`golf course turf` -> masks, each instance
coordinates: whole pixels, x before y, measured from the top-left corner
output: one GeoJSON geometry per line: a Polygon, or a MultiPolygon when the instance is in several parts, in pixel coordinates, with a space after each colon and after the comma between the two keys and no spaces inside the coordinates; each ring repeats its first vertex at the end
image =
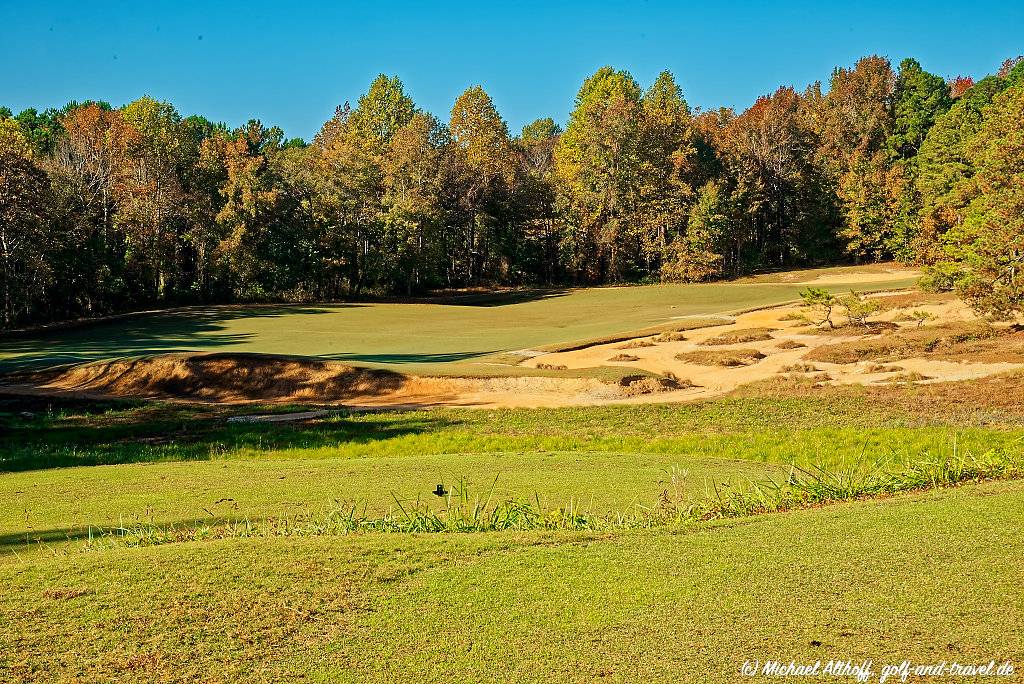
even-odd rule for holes
{"type": "MultiPolygon", "coordinates": [[[[1024,374],[1011,372],[965,382],[832,385],[772,378],[691,403],[357,412],[335,405],[197,403],[0,391],[0,677],[3,682],[537,682],[737,682],[744,662],[874,661],[874,679],[886,663],[1024,663],[1023,543],[1018,530],[1024,515],[1024,374]],[[295,412],[300,419],[270,423],[253,417],[295,412]]],[[[210,349],[337,358],[404,371],[468,374],[486,354],[569,342],[792,299],[801,287],[780,276],[769,282],[573,291],[490,306],[479,296],[470,303],[223,308],[150,315],[2,341],[7,369],[174,350],[210,349]]]]}
{"type": "Polygon", "coordinates": [[[47,553],[5,558],[0,570],[6,590],[0,598],[1,673],[5,678],[44,681],[452,681],[736,681],[744,659],[872,659],[876,662],[1019,661],[1024,655],[1024,641],[1015,626],[1024,620],[1020,561],[1024,548],[1017,527],[1024,513],[1024,489],[1016,483],[978,485],[878,502],[863,502],[711,525],[683,532],[653,530],[601,535],[578,533],[525,533],[450,535],[357,535],[340,538],[228,540],[66,555],[47,553]]]}
{"type": "MultiPolygon", "coordinates": [[[[0,371],[128,356],[184,351],[248,352],[312,357],[417,374],[492,374],[496,371],[486,365],[486,357],[504,352],[605,336],[672,322],[688,316],[706,316],[795,300],[804,285],[784,282],[747,282],[725,284],[667,285],[514,292],[495,295],[471,295],[451,298],[445,303],[372,303],[199,307],[114,320],[106,323],[0,339],[0,371]]],[[[832,268],[808,272],[808,277],[850,278],[849,282],[828,283],[835,292],[910,286],[916,280],[898,271],[885,279],[860,282],[856,270],[832,268]]]]}

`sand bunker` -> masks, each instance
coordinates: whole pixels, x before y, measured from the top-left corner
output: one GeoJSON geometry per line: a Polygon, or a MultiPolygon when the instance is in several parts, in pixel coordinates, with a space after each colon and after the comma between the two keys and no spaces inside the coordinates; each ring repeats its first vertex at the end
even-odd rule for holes
{"type": "MultiPolygon", "coordinates": [[[[602,365],[616,365],[678,378],[687,388],[665,394],[629,398],[627,402],[686,401],[724,395],[745,384],[786,376],[798,376],[810,382],[828,384],[885,384],[899,382],[927,383],[975,379],[1024,368],[1020,354],[1007,348],[1008,361],[998,360],[999,353],[987,354],[982,362],[961,362],[946,355],[938,358],[925,355],[905,357],[887,366],[867,357],[846,363],[807,362],[815,350],[826,346],[868,340],[902,330],[917,331],[917,322],[909,319],[908,310],[929,312],[929,327],[979,324],[979,320],[967,305],[955,298],[901,293],[874,294],[888,310],[872,318],[888,328],[876,335],[855,326],[824,334],[795,319],[804,311],[800,306],[772,307],[739,315],[728,325],[689,331],[683,340],[659,341],[652,337],[638,339],[629,346],[629,360],[614,360],[622,345],[605,345],[574,351],[533,357],[523,363],[528,366],[547,365],[576,369],[602,365]]],[[[1008,344],[1015,344],[1012,336],[1004,337],[1008,344]]]]}
{"type": "Polygon", "coordinates": [[[514,368],[544,370],[545,377],[523,375],[489,378],[418,377],[321,360],[256,354],[177,354],[99,362],[7,379],[26,392],[153,398],[224,403],[247,402],[288,402],[370,408],[420,408],[432,406],[499,407],[549,407],[597,404],[688,401],[728,394],[743,385],[778,378],[818,384],[858,384],[929,383],[975,379],[1024,368],[1024,333],[1007,329],[983,339],[958,342],[958,335],[985,326],[963,302],[947,295],[900,292],[876,294],[886,311],[874,317],[874,329],[852,326],[827,331],[817,330],[798,318],[803,310],[793,304],[740,314],[717,325],[611,341],[556,353],[530,350],[508,355],[514,368]],[[585,376],[602,367],[618,368],[619,382],[585,376]],[[923,327],[910,313],[923,311],[929,314],[923,327]],[[939,342],[924,339],[933,334],[939,342]]]}
{"type": "Polygon", "coordinates": [[[29,392],[164,399],[225,403],[254,402],[286,402],[347,405],[357,407],[419,408],[429,406],[519,407],[559,406],[574,402],[600,403],[665,389],[642,386],[643,377],[615,384],[584,378],[518,377],[494,378],[437,378],[409,376],[387,371],[354,367],[343,363],[255,354],[173,354],[160,356],[89,363],[65,369],[22,375],[10,387],[29,392]]]}

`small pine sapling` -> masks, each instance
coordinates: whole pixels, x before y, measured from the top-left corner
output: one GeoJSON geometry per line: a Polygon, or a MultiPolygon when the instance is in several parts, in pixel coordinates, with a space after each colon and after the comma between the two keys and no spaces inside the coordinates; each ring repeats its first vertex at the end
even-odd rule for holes
{"type": "Polygon", "coordinates": [[[804,304],[812,313],[806,318],[810,323],[819,327],[827,323],[831,329],[835,327],[832,317],[833,310],[837,303],[836,297],[823,288],[815,288],[811,287],[800,293],[804,304]]]}

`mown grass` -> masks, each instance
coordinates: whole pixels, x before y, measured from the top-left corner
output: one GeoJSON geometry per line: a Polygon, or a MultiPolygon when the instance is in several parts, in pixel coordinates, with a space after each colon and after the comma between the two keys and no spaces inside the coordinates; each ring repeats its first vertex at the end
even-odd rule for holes
{"type": "Polygon", "coordinates": [[[0,681],[108,681],[568,681],[733,682],[744,658],[825,658],[1020,660],[1024,644],[1015,626],[1024,618],[1018,560],[1024,548],[1016,527],[1024,511],[1024,488],[1019,482],[974,484],[905,496],[896,491],[1013,475],[1022,453],[1024,401],[1019,375],[974,383],[915,387],[786,389],[764,384],[753,394],[692,404],[531,410],[444,410],[352,415],[337,413],[306,423],[228,423],[229,416],[309,407],[219,407],[153,403],[8,399],[0,408],[0,499],[10,503],[0,513],[0,681]],[[471,493],[456,505],[429,492],[439,483],[471,493]],[[823,506],[837,500],[881,495],[884,499],[823,506]]]}
{"type": "Polygon", "coordinates": [[[1024,659],[1024,638],[1015,627],[1024,621],[1019,562],[1024,545],[1016,527],[1024,514],[1024,487],[1019,483],[991,484],[702,525],[689,530],[643,530],[614,533],[554,532],[448,535],[359,534],[337,537],[238,539],[7,559],[0,566],[0,679],[19,681],[391,682],[395,681],[736,682],[743,659],[871,658],[877,663],[1024,659]]]}
{"type": "MultiPolygon", "coordinates": [[[[651,327],[679,325],[683,316],[701,316],[797,300],[800,285],[753,282],[532,291],[457,299],[442,303],[375,303],[202,307],[111,321],[107,323],[0,339],[0,371],[121,357],[183,351],[247,352],[312,357],[419,374],[500,375],[512,373],[499,355],[503,352],[600,338],[651,327]]],[[[838,293],[859,287],[855,271],[847,283],[828,286],[838,293]]],[[[910,287],[915,279],[895,275],[887,286],[910,287]]]]}
{"type": "MultiPolygon", "coordinates": [[[[43,399],[12,400],[1,417],[5,430],[0,440],[0,492],[11,505],[0,514],[0,534],[9,549],[78,541],[90,526],[112,527],[127,523],[184,524],[289,516],[355,505],[365,515],[378,516],[418,501],[436,507],[442,502],[430,493],[437,483],[451,484],[464,479],[475,492],[497,479],[496,500],[535,500],[547,508],[577,506],[597,514],[628,514],[656,506],[678,472],[685,471],[689,498],[700,499],[724,482],[736,488],[781,475],[787,465],[836,469],[911,464],[923,459],[1019,450],[1024,434],[1017,410],[939,410],[935,402],[921,401],[914,389],[831,389],[804,396],[741,397],[690,404],[630,406],[625,420],[622,406],[526,410],[443,410],[351,415],[339,412],[304,423],[235,423],[227,419],[240,412],[265,412],[269,407],[223,408],[177,404],[110,402],[97,404],[43,399]]],[[[1004,388],[986,393],[992,397],[1019,395],[1004,388]]],[[[274,406],[269,410],[281,412],[297,408],[274,406]]],[[[962,389],[955,396],[970,399],[962,389]]]]}

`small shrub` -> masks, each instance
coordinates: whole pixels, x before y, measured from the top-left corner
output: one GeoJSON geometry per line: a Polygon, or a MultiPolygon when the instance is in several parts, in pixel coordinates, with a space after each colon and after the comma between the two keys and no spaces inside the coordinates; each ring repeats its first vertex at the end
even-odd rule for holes
{"type": "Polygon", "coordinates": [[[865,326],[868,324],[868,318],[881,310],[881,306],[877,300],[873,299],[867,299],[852,291],[847,295],[836,300],[844,310],[848,320],[852,325],[865,326]]]}
{"type": "Polygon", "coordinates": [[[812,288],[799,292],[802,300],[811,313],[807,318],[810,323],[819,327],[827,323],[830,328],[835,328],[832,318],[833,310],[838,303],[834,295],[824,288],[812,288]]]}
{"type": "Polygon", "coordinates": [[[923,310],[916,310],[911,312],[910,319],[916,322],[918,328],[922,327],[926,322],[935,318],[933,314],[923,310]]]}

